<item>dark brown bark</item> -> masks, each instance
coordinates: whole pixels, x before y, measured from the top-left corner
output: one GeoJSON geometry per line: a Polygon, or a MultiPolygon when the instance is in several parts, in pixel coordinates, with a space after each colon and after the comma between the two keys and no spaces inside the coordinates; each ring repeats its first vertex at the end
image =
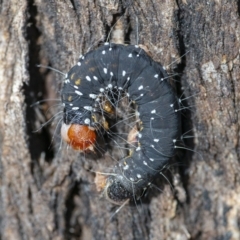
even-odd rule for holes
{"type": "Polygon", "coordinates": [[[196,239],[240,239],[240,170],[239,153],[240,67],[239,50],[240,28],[239,13],[240,3],[235,0],[206,1],[188,0],[151,1],[105,0],[99,1],[81,0],[63,1],[33,0],[2,0],[0,4],[0,82],[0,134],[1,152],[0,233],[1,239],[196,239]],[[174,194],[169,184],[165,184],[163,192],[153,189],[140,206],[126,206],[112,218],[114,211],[113,206],[99,196],[93,183],[95,174],[89,170],[103,169],[114,164],[107,155],[101,159],[81,156],[76,152],[60,144],[58,122],[61,118],[59,101],[47,101],[38,105],[30,106],[40,100],[58,98],[62,76],[51,71],[37,68],[36,64],[48,65],[66,73],[76,62],[80,54],[84,54],[106,40],[115,22],[120,16],[125,32],[125,42],[133,44],[139,43],[147,47],[155,60],[165,65],[170,73],[177,74],[177,89],[184,88],[184,94],[190,107],[183,115],[183,133],[191,129],[194,137],[186,140],[186,148],[193,148],[194,152],[182,150],[176,160],[183,166],[173,168],[174,174],[168,178],[173,182],[174,194]],[[53,121],[41,127],[52,115],[56,115],[53,121]]]}

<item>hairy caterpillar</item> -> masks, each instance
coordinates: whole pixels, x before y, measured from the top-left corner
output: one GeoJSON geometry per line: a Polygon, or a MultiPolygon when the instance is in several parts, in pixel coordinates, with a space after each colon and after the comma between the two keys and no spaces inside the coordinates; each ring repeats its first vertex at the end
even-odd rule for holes
{"type": "Polygon", "coordinates": [[[141,195],[143,190],[147,188],[159,172],[166,164],[175,152],[175,144],[180,134],[180,117],[178,100],[172,87],[166,79],[167,75],[162,66],[151,59],[142,48],[136,45],[125,45],[106,43],[96,50],[88,52],[85,56],[81,56],[78,63],[68,73],[64,82],[61,95],[64,108],[64,113],[62,129],[62,138],[68,142],[73,148],[82,151],[93,151],[96,141],[97,136],[96,131],[99,119],[106,125],[106,130],[108,124],[104,118],[104,114],[112,114],[114,108],[116,104],[116,99],[113,95],[118,96],[125,93],[136,106],[136,114],[139,119],[139,123],[137,129],[133,134],[133,139],[135,139],[135,143],[128,155],[122,159],[115,165],[112,173],[97,180],[99,190],[103,190],[107,199],[116,204],[120,204],[134,197],[141,195]],[[107,96],[107,100],[101,100],[107,96]]]}

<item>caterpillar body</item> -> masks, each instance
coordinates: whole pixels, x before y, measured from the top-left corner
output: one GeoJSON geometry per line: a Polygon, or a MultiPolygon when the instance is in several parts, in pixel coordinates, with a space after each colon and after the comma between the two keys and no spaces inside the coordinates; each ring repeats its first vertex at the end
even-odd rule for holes
{"type": "Polygon", "coordinates": [[[109,175],[99,178],[98,183],[98,188],[104,192],[107,199],[116,204],[121,204],[129,199],[140,196],[144,190],[148,187],[162,168],[168,163],[170,158],[175,154],[175,145],[180,133],[180,116],[178,99],[173,88],[167,80],[168,76],[163,67],[152,59],[143,49],[136,45],[125,45],[109,43],[105,43],[104,45],[95,50],[88,52],[85,56],[81,56],[77,64],[67,73],[62,90],[61,96],[64,107],[64,113],[61,133],[63,138],[75,149],[82,151],[92,151],[96,143],[97,135],[97,126],[100,120],[107,131],[108,125],[103,114],[111,114],[114,110],[115,104],[113,100],[101,100],[106,96],[113,93],[118,95],[126,94],[136,107],[136,114],[139,120],[138,128],[133,134],[136,143],[127,156],[119,160],[109,175]]]}

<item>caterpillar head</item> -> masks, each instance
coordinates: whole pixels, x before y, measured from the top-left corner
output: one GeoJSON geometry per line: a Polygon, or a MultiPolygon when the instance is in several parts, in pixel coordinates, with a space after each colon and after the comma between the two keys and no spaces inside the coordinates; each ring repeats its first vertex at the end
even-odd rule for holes
{"type": "Polygon", "coordinates": [[[82,152],[87,150],[94,151],[94,145],[96,141],[97,136],[94,128],[93,128],[89,126],[77,124],[72,124],[66,125],[68,124],[63,123],[61,129],[61,133],[62,139],[66,141],[73,149],[78,150],[82,152]]]}

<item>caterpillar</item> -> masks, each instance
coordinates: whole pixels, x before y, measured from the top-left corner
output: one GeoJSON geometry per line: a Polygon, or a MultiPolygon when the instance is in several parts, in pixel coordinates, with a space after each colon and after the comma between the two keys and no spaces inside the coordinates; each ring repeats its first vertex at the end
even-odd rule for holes
{"type": "Polygon", "coordinates": [[[67,73],[64,82],[61,93],[61,97],[64,108],[63,121],[61,129],[62,138],[73,148],[82,152],[93,151],[97,143],[97,134],[99,127],[99,121],[106,132],[109,124],[104,115],[113,115],[119,96],[125,94],[135,106],[136,110],[135,114],[138,119],[138,123],[136,127],[128,136],[132,147],[128,155],[118,161],[113,168],[112,172],[106,175],[102,174],[98,175],[96,182],[98,190],[103,192],[106,198],[112,203],[120,205],[131,199],[140,197],[145,189],[149,186],[159,172],[169,161],[174,155],[176,150],[176,142],[180,134],[180,116],[178,99],[174,90],[170,83],[166,80],[168,76],[162,65],[156,62],[141,48],[137,45],[126,45],[106,43],[95,50],[90,51],[84,56],[80,56],[78,63],[67,73]]]}

